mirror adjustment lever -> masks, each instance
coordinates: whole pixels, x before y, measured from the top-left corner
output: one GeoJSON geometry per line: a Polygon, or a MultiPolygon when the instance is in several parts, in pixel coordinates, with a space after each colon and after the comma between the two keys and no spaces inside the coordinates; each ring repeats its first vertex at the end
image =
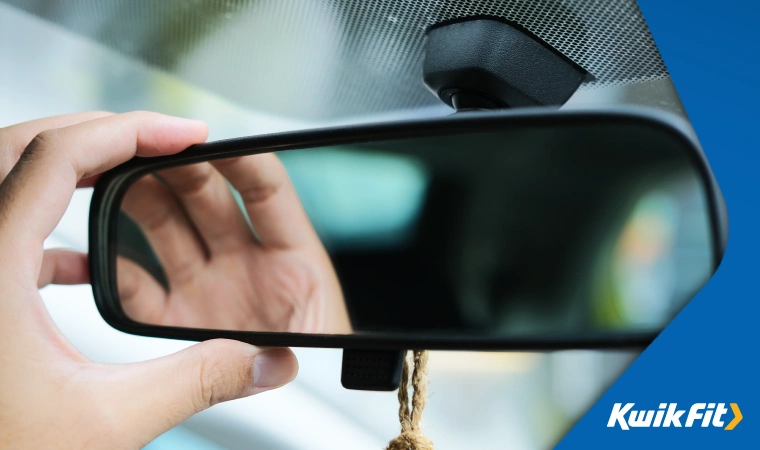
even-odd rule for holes
{"type": "Polygon", "coordinates": [[[400,384],[405,351],[401,350],[397,351],[371,350],[361,350],[343,349],[341,382],[345,389],[376,391],[392,391],[397,389],[400,384]]]}

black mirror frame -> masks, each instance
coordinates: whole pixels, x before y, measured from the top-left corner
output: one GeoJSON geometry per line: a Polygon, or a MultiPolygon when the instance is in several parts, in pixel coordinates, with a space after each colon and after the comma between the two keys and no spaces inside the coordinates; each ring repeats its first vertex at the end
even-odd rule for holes
{"type": "Polygon", "coordinates": [[[655,339],[658,333],[596,333],[571,339],[557,337],[485,338],[424,337],[383,333],[341,335],[209,330],[149,325],[136,322],[126,316],[118,300],[115,283],[115,244],[107,239],[116,233],[116,222],[122,198],[132,181],[148,172],[179,165],[260,153],[409,137],[467,131],[491,131],[513,127],[530,128],[555,125],[568,126],[596,123],[635,123],[660,129],[683,143],[704,182],[710,216],[715,272],[724,254],[728,236],[728,218],[724,199],[690,124],[679,116],[653,109],[630,107],[586,110],[560,110],[553,108],[531,108],[490,112],[475,112],[459,113],[447,117],[395,122],[367,124],[253,136],[194,145],[179,154],[152,158],[135,158],[103,174],[96,184],[91,203],[89,222],[89,272],[96,305],[105,322],[118,330],[134,335],[195,341],[224,338],[237,340],[260,346],[278,346],[340,348],[363,350],[401,350],[405,349],[511,351],[537,351],[571,349],[608,349],[645,347],[655,339]]]}

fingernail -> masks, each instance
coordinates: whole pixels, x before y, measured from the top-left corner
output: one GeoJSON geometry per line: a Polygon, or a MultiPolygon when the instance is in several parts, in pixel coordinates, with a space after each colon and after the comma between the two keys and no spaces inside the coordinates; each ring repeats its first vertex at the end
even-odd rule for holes
{"type": "Polygon", "coordinates": [[[273,348],[257,354],[254,358],[253,371],[255,393],[261,392],[279,387],[293,380],[297,372],[297,363],[294,355],[288,348],[273,348]]]}

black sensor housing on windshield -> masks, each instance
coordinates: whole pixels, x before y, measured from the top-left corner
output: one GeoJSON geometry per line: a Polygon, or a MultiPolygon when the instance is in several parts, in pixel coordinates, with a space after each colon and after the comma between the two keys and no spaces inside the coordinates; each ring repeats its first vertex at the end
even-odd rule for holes
{"type": "Polygon", "coordinates": [[[593,80],[593,76],[580,66],[520,25],[503,19],[477,16],[457,19],[440,23],[428,28],[423,67],[423,81],[428,88],[446,104],[458,110],[483,109],[495,109],[540,106],[560,106],[566,102],[583,82],[593,80]]]}

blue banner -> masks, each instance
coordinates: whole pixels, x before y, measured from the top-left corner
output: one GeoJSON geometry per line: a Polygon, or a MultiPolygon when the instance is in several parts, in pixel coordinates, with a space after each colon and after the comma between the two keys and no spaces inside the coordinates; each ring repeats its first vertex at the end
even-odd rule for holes
{"type": "Polygon", "coordinates": [[[641,8],[726,199],[730,223],[728,248],[720,268],[711,280],[652,344],[564,438],[557,448],[760,448],[756,434],[760,423],[758,352],[760,325],[760,296],[757,288],[760,275],[760,111],[760,4],[753,2],[676,0],[638,0],[641,8]]]}

